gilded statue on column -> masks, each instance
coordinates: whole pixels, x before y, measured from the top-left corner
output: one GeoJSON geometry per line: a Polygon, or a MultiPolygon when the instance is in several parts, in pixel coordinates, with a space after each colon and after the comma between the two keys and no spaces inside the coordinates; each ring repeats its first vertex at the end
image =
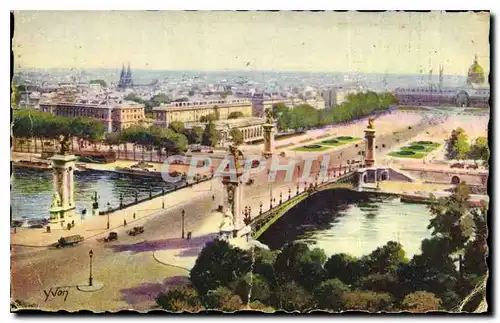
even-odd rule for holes
{"type": "Polygon", "coordinates": [[[69,153],[70,151],[70,147],[71,143],[70,136],[69,134],[59,135],[60,150],[60,154],[63,155],[65,155],[69,153]]]}
{"type": "Polygon", "coordinates": [[[241,150],[239,150],[237,146],[231,145],[229,147],[230,156],[231,155],[233,156],[236,169],[240,168],[242,166],[240,163],[240,157],[243,157],[241,150]]]}
{"type": "Polygon", "coordinates": [[[366,128],[370,129],[374,129],[374,124],[375,118],[370,118],[368,122],[368,127],[366,128]]]}
{"type": "Polygon", "coordinates": [[[273,109],[269,108],[265,110],[266,118],[266,123],[268,124],[272,124],[274,123],[274,119],[273,115],[272,110],[273,109]]]}

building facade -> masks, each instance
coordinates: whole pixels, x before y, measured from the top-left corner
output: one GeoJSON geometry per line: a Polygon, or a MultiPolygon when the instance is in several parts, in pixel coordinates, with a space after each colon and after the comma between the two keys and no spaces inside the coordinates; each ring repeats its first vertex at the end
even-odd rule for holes
{"type": "Polygon", "coordinates": [[[97,101],[83,102],[81,101],[74,102],[46,102],[40,103],[40,111],[50,113],[57,116],[66,117],[85,117],[93,119],[103,123],[106,132],[113,132],[120,131],[134,124],[141,123],[144,119],[144,105],[138,104],[134,102],[114,103],[109,104],[104,101],[97,101]]]}
{"type": "MultiPolygon", "coordinates": [[[[230,133],[231,129],[235,128],[240,130],[243,136],[244,143],[248,143],[259,140],[263,140],[264,131],[262,126],[267,122],[264,118],[254,117],[245,117],[243,118],[220,120],[214,121],[215,128],[220,135],[220,140],[217,146],[226,146],[231,142],[230,133]]],[[[196,126],[204,129],[207,123],[195,122],[185,123],[185,127],[188,129],[191,129],[196,126]]]]}
{"type": "Polygon", "coordinates": [[[167,128],[169,124],[174,121],[179,121],[184,123],[193,122],[199,122],[202,117],[212,114],[219,114],[219,120],[226,120],[232,112],[241,112],[245,118],[252,116],[252,105],[249,100],[241,99],[230,99],[228,100],[191,101],[189,102],[176,102],[152,108],[156,126],[163,128],[167,128]]]}

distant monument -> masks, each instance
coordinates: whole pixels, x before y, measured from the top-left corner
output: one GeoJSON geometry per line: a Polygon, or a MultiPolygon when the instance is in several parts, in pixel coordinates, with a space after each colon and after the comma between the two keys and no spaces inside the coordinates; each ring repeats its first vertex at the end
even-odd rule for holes
{"type": "Polygon", "coordinates": [[[264,141],[264,149],[262,153],[265,158],[269,158],[273,155],[274,151],[275,141],[275,129],[274,120],[271,109],[268,109],[265,111],[266,115],[266,123],[262,126],[264,130],[264,135],[263,133],[264,141]]]}
{"type": "Polygon", "coordinates": [[[51,159],[53,168],[53,197],[50,209],[50,223],[64,223],[67,219],[70,223],[71,218],[75,215],[74,190],[74,172],[76,157],[70,153],[70,135],[61,135],[59,139],[60,145],[60,149],[59,154],[54,155],[51,159]]]}
{"type": "Polygon", "coordinates": [[[130,66],[130,64],[129,62],[127,70],[125,70],[125,66],[123,64],[122,66],[122,70],[120,75],[120,79],[118,83],[118,87],[120,90],[124,90],[133,87],[132,74],[130,66]]]}
{"type": "Polygon", "coordinates": [[[482,85],[486,82],[485,81],[484,69],[479,65],[477,55],[477,53],[474,58],[473,64],[470,67],[468,71],[467,82],[470,85],[482,85]]]}

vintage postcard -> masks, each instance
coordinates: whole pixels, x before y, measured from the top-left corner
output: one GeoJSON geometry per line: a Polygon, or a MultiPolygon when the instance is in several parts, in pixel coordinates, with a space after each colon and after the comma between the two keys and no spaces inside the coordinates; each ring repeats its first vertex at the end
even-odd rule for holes
{"type": "Polygon", "coordinates": [[[14,11],[12,49],[14,66],[11,83],[11,310],[116,312],[121,310],[185,312],[224,311],[302,312],[325,311],[332,313],[355,311],[383,313],[487,312],[489,171],[490,67],[490,12],[436,12],[96,11],[14,11]]]}

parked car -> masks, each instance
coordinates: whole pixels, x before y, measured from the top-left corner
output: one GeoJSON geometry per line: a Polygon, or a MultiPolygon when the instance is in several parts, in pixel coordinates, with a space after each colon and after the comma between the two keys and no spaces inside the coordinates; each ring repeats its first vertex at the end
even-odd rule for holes
{"type": "Polygon", "coordinates": [[[464,164],[456,163],[453,164],[449,167],[452,168],[464,168],[465,166],[464,164]]]}
{"type": "Polygon", "coordinates": [[[142,226],[138,226],[140,227],[134,227],[130,230],[128,231],[128,235],[133,236],[138,235],[136,234],[140,234],[144,232],[144,227],[142,226]]]}
{"type": "Polygon", "coordinates": [[[478,169],[478,165],[469,165],[465,168],[470,169],[478,169]]]}
{"type": "Polygon", "coordinates": [[[61,237],[56,244],[56,248],[60,248],[70,246],[72,246],[79,243],[80,242],[84,241],[84,238],[80,235],[72,235],[74,236],[61,237]]]}
{"type": "Polygon", "coordinates": [[[110,232],[108,236],[102,241],[107,242],[113,241],[118,239],[118,234],[115,232],[110,232]]]}

